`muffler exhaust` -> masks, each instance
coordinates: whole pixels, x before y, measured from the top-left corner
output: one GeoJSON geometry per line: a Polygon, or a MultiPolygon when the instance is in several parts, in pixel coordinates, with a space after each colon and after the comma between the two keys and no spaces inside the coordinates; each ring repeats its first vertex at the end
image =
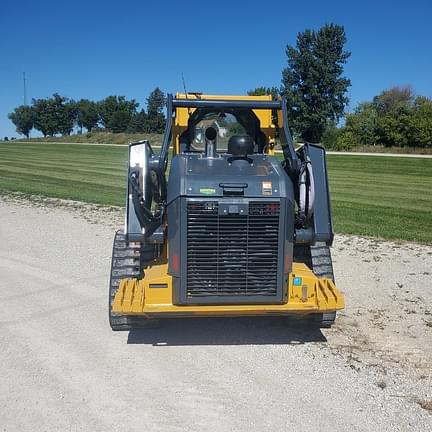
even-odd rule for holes
{"type": "Polygon", "coordinates": [[[216,144],[217,133],[216,129],[212,127],[208,127],[205,132],[205,157],[208,158],[215,158],[217,154],[217,142],[216,144]]]}

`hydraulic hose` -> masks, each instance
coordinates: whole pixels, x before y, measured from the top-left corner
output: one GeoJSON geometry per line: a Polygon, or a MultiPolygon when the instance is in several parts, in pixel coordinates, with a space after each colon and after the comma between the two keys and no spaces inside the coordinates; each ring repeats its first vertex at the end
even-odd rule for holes
{"type": "Polygon", "coordinates": [[[298,177],[298,211],[296,217],[297,225],[304,226],[309,222],[313,214],[315,198],[315,188],[312,164],[309,157],[307,144],[305,144],[302,149],[301,161],[302,161],[298,177]]]}
{"type": "Polygon", "coordinates": [[[148,237],[155,231],[160,224],[160,218],[155,216],[146,205],[143,195],[141,192],[139,184],[138,173],[133,171],[130,175],[130,183],[132,190],[132,200],[134,207],[136,215],[140,223],[145,229],[145,236],[148,237]]]}

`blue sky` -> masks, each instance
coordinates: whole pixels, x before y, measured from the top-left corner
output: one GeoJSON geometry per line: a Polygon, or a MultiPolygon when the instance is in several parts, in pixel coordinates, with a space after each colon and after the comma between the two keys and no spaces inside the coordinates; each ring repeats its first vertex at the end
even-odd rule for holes
{"type": "Polygon", "coordinates": [[[348,39],[347,48],[353,53],[346,67],[346,75],[353,82],[349,92],[351,109],[360,101],[368,100],[385,88],[397,85],[411,85],[417,93],[432,97],[432,2],[424,0],[398,1],[378,0],[346,1],[217,1],[100,1],[17,1],[1,0],[0,5],[0,136],[16,135],[13,124],[7,119],[7,113],[23,102],[22,71],[26,72],[28,80],[28,99],[48,97],[54,92],[76,99],[84,97],[97,100],[111,94],[125,95],[144,104],[149,92],[157,86],[166,92],[182,90],[181,72],[185,77],[188,90],[212,93],[241,94],[259,85],[280,86],[281,72],[286,65],[285,44],[294,44],[297,33],[307,28],[317,29],[325,23],[333,22],[345,26],[348,39]]]}

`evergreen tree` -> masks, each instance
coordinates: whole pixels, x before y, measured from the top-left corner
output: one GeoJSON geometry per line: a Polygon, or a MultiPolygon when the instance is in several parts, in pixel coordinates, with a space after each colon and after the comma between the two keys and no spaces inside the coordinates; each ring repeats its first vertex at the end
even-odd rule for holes
{"type": "Polygon", "coordinates": [[[155,133],[163,133],[165,126],[165,117],[163,112],[166,100],[165,95],[158,87],[152,91],[147,99],[147,113],[146,128],[146,132],[155,133]]]}
{"type": "Polygon", "coordinates": [[[278,88],[274,87],[268,87],[260,86],[262,87],[257,87],[254,89],[248,91],[246,95],[253,96],[257,96],[270,95],[275,99],[279,96],[279,92],[278,88]]]}
{"type": "Polygon", "coordinates": [[[128,126],[127,131],[127,132],[132,133],[142,133],[146,131],[147,125],[147,115],[143,109],[142,110],[134,115],[131,120],[128,126]]]}
{"type": "Polygon", "coordinates": [[[132,115],[129,111],[120,110],[114,112],[111,117],[109,125],[112,132],[117,133],[121,133],[126,131],[132,119],[132,115]]]}

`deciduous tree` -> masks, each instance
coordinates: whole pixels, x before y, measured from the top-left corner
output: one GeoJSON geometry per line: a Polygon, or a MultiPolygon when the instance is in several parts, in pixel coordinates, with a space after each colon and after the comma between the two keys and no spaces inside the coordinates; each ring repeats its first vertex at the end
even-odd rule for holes
{"type": "Polygon", "coordinates": [[[68,135],[72,132],[76,116],[75,103],[67,98],[56,93],[54,93],[52,97],[47,99],[33,99],[32,103],[34,111],[34,127],[38,130],[45,136],[53,136],[58,133],[65,135],[68,135]]]}
{"type": "Polygon", "coordinates": [[[343,76],[344,66],[350,56],[350,52],[345,50],[346,36],[344,27],[333,24],[327,24],[317,31],[307,30],[298,34],[296,43],[296,47],[287,45],[286,53],[288,58],[288,67],[282,71],[282,92],[286,95],[289,112],[290,123],[294,131],[306,141],[319,142],[329,121],[337,122],[341,118],[348,100],[346,94],[351,81],[343,76]]]}
{"type": "Polygon", "coordinates": [[[432,100],[422,96],[416,98],[413,109],[413,114],[410,120],[410,137],[412,145],[422,147],[432,148],[432,100]]]}
{"type": "Polygon", "coordinates": [[[76,104],[76,122],[78,127],[82,130],[84,126],[89,132],[98,125],[99,117],[99,112],[97,103],[86,99],[80,99],[76,104]]]}
{"type": "Polygon", "coordinates": [[[33,99],[32,103],[34,110],[35,115],[34,120],[34,128],[42,133],[44,137],[48,136],[52,136],[58,131],[58,126],[56,117],[53,105],[49,99],[33,99]]]}
{"type": "Polygon", "coordinates": [[[378,95],[373,98],[373,104],[378,112],[381,114],[386,114],[395,109],[399,107],[412,107],[414,103],[415,98],[413,89],[408,86],[403,87],[399,86],[396,86],[389,89],[383,91],[378,95]]]}
{"type": "Polygon", "coordinates": [[[14,124],[16,128],[17,133],[24,135],[28,138],[31,130],[33,128],[35,115],[34,109],[31,106],[22,105],[16,108],[15,108],[13,112],[8,115],[8,117],[14,124]]]}
{"type": "Polygon", "coordinates": [[[102,125],[106,128],[112,129],[112,127],[117,128],[116,122],[121,118],[125,120],[126,116],[125,114],[116,115],[113,125],[111,122],[115,112],[122,111],[127,113],[130,121],[135,113],[137,108],[139,105],[134,99],[128,100],[123,96],[109,96],[98,103],[99,113],[102,125]]]}

